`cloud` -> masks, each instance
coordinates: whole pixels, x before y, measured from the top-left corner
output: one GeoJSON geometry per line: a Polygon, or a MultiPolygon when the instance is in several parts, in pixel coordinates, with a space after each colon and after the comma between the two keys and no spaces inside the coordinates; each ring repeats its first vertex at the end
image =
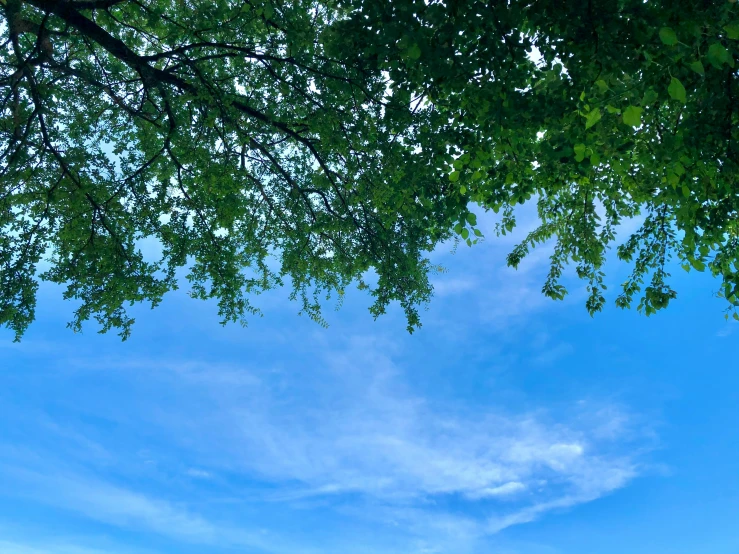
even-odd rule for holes
{"type": "MultiPolygon", "coordinates": [[[[81,538],[77,537],[45,537],[45,533],[34,530],[24,529],[28,537],[23,539],[15,538],[0,539],[0,553],[5,554],[159,554],[152,550],[139,547],[135,549],[112,543],[104,538],[94,537],[81,538]]],[[[12,533],[4,529],[0,529],[0,535],[18,535],[17,529],[12,533]]]]}
{"type": "Polygon", "coordinates": [[[556,411],[543,409],[513,410],[478,399],[476,404],[426,392],[414,383],[413,372],[401,362],[404,353],[396,341],[359,336],[337,341],[319,333],[299,338],[311,348],[297,352],[292,364],[283,361],[274,367],[251,368],[249,362],[165,359],[97,360],[95,364],[82,364],[63,375],[67,386],[83,390],[87,379],[97,382],[102,370],[118,398],[130,399],[126,405],[95,398],[94,413],[113,432],[120,428],[132,442],[119,442],[120,436],[71,437],[63,420],[49,428],[79,446],[77,460],[71,460],[71,449],[64,450],[64,464],[40,452],[24,469],[0,467],[0,477],[24,484],[17,493],[111,526],[157,534],[179,542],[208,546],[294,553],[310,551],[298,545],[308,544],[324,553],[359,554],[363,552],[463,553],[480,551],[482,543],[506,527],[532,521],[547,514],[591,501],[625,486],[640,473],[641,435],[634,431],[633,417],[627,409],[602,402],[584,401],[556,411]],[[368,534],[360,540],[354,535],[307,540],[302,529],[288,529],[263,514],[287,513],[296,518],[309,517],[315,509],[328,535],[349,525],[368,534]],[[132,443],[146,450],[147,465],[127,449],[132,443]],[[251,510],[248,518],[236,506],[251,510]]]}
{"type": "Polygon", "coordinates": [[[203,479],[209,479],[213,478],[213,474],[207,471],[195,468],[189,468],[185,473],[189,476],[194,478],[203,479]]]}
{"type": "Polygon", "coordinates": [[[0,551],[4,554],[47,554],[51,553],[56,554],[115,554],[119,551],[103,550],[66,543],[53,542],[41,544],[30,544],[23,542],[16,542],[4,540],[0,540],[0,551]]]}
{"type": "Polygon", "coordinates": [[[471,498],[477,499],[495,497],[510,496],[527,489],[526,485],[518,481],[511,481],[495,487],[482,489],[472,494],[471,498]]]}
{"type": "Polygon", "coordinates": [[[736,330],[736,325],[734,321],[730,321],[721,327],[716,334],[719,337],[724,338],[729,336],[736,330]]]}
{"type": "MultiPolygon", "coordinates": [[[[290,552],[312,554],[312,550],[287,542],[281,537],[264,529],[256,529],[211,521],[189,509],[184,502],[172,502],[87,476],[55,472],[41,473],[32,470],[4,467],[4,476],[12,476],[15,482],[22,484],[22,490],[16,491],[19,496],[33,498],[43,503],[77,513],[89,519],[122,528],[155,533],[181,542],[222,547],[246,547],[262,552],[290,552]]],[[[58,550],[70,554],[94,554],[98,551],[73,546],[69,546],[58,550]]],[[[22,554],[26,554],[19,543],[16,547],[22,554]]],[[[32,554],[36,553],[33,547],[25,547],[32,554]]]]}
{"type": "MultiPolygon", "coordinates": [[[[173,370],[184,404],[169,407],[166,416],[146,421],[187,449],[190,463],[209,475],[223,473],[250,476],[271,485],[261,501],[275,503],[321,498],[329,502],[350,496],[364,502],[389,507],[414,507],[414,514],[452,498],[487,515],[472,521],[489,532],[537,518],[544,513],[586,502],[618,489],[638,475],[638,463],[628,452],[634,438],[627,411],[604,404],[571,406],[570,414],[539,411],[514,413],[491,407],[471,412],[453,404],[437,402],[416,393],[404,373],[387,354],[388,346],[374,339],[356,337],[340,348],[327,349],[321,365],[294,369],[265,379],[245,370],[214,365],[212,379],[207,364],[187,363],[187,371],[173,370]],[[194,415],[188,406],[200,406],[201,416],[194,415]],[[224,372],[242,377],[224,379],[224,372]]],[[[210,532],[201,522],[184,523],[205,536],[210,532]]],[[[176,517],[163,509],[162,521],[176,517]]],[[[151,363],[161,369],[165,364],[151,363]]]]}
{"type": "Polygon", "coordinates": [[[140,528],[191,542],[211,542],[216,532],[213,526],[202,518],[168,502],[152,498],[106,482],[76,475],[57,472],[43,473],[32,470],[5,467],[3,472],[5,476],[12,476],[16,482],[24,484],[17,494],[28,497],[43,498],[45,503],[80,513],[94,520],[124,527],[140,528]]]}
{"type": "Polygon", "coordinates": [[[485,528],[487,533],[495,534],[510,526],[532,522],[547,512],[559,509],[564,509],[595,500],[601,496],[624,485],[635,474],[627,472],[616,472],[612,477],[611,486],[600,484],[589,493],[583,491],[579,494],[565,496],[534,504],[506,514],[491,517],[487,522],[485,528]]]}
{"type": "Polygon", "coordinates": [[[434,289],[434,295],[438,297],[456,295],[460,293],[470,291],[475,289],[477,285],[476,281],[472,279],[460,278],[437,278],[432,281],[434,289]]]}
{"type": "MultiPolygon", "coordinates": [[[[538,227],[539,221],[535,207],[527,206],[518,210],[518,225],[513,232],[501,237],[495,236],[495,224],[501,218],[491,212],[478,214],[479,226],[488,239],[470,248],[463,244],[446,243],[438,247],[431,259],[447,269],[444,274],[433,280],[435,298],[431,302],[432,321],[443,328],[448,326],[448,312],[451,304],[458,305],[462,300],[466,310],[472,314],[476,323],[502,331],[527,324],[533,316],[556,304],[541,293],[550,264],[550,257],[553,252],[554,241],[550,240],[533,248],[516,269],[507,266],[506,257],[527,234],[538,227]]],[[[583,286],[566,271],[562,281],[574,292],[583,286]]],[[[430,322],[427,316],[424,321],[430,322]]]]}

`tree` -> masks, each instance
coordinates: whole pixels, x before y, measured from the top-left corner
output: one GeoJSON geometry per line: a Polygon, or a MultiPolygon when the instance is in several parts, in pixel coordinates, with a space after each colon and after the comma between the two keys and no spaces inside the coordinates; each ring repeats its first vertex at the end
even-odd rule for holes
{"type": "Polygon", "coordinates": [[[639,297],[639,308],[650,315],[677,295],[667,282],[670,258],[722,277],[722,293],[733,306],[739,305],[739,184],[737,180],[737,70],[739,12],[732,2],[645,2],[634,0],[513,0],[509,2],[392,0],[2,0],[0,163],[0,320],[20,337],[33,319],[38,279],[66,285],[65,297],[80,300],[71,327],[94,317],[105,331],[118,327],[125,339],[132,322],[125,305],[146,301],[156,305],[167,291],[177,288],[176,270],[186,266],[193,297],[216,298],[224,323],[254,312],[251,296],[288,281],[303,310],[321,322],[320,301],[356,282],[375,297],[370,311],[377,317],[395,300],[403,306],[410,330],[420,324],[417,308],[431,297],[429,250],[455,235],[471,245],[480,235],[471,205],[502,212],[501,233],[514,228],[513,205],[535,200],[542,223],[507,258],[515,267],[532,247],[553,237],[557,241],[543,294],[563,298],[562,272],[571,262],[587,284],[591,314],[604,306],[602,266],[620,220],[644,214],[644,225],[618,248],[618,258],[633,263],[633,272],[615,303],[624,308],[639,297]],[[143,237],[154,237],[162,247],[159,260],[146,259],[138,246],[143,237]],[[372,268],[378,281],[371,286],[362,278],[372,268]]]}

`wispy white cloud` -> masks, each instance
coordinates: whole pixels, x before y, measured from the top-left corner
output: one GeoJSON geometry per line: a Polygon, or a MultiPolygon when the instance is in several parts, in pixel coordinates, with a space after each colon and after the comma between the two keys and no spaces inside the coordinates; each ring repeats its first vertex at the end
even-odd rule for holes
{"type": "Polygon", "coordinates": [[[210,542],[215,535],[215,529],[209,522],[183,508],[164,501],[92,478],[58,472],[41,472],[19,468],[5,467],[2,472],[23,486],[15,493],[26,497],[41,498],[46,503],[82,514],[95,520],[125,527],[142,528],[176,538],[197,542],[210,542]]]}
{"type": "Polygon", "coordinates": [[[123,551],[115,550],[105,550],[72,544],[65,542],[52,541],[39,543],[40,542],[31,543],[18,541],[0,540],[0,551],[4,554],[109,554],[123,554],[123,551]]]}
{"type": "Polygon", "coordinates": [[[214,476],[211,472],[200,469],[194,468],[188,468],[185,473],[189,476],[194,478],[203,479],[210,479],[214,476]]]}
{"type": "Polygon", "coordinates": [[[455,278],[437,277],[432,282],[434,289],[434,295],[438,297],[449,296],[456,295],[463,292],[474,290],[478,284],[477,284],[475,280],[468,278],[455,278]]]}
{"type": "MultiPolygon", "coordinates": [[[[274,552],[308,552],[294,536],[283,536],[237,517],[214,519],[208,508],[220,496],[266,510],[304,510],[311,503],[360,525],[383,525],[405,541],[398,553],[463,553],[479,551],[480,543],[506,527],[535,520],[547,513],[589,502],[624,486],[641,472],[635,440],[640,440],[627,410],[606,403],[582,402],[555,413],[543,409],[515,411],[477,403],[474,407],[422,394],[405,368],[394,360],[402,355],[395,342],[358,336],[337,344],[319,338],[314,350],[323,352],[307,364],[258,370],[238,363],[210,363],[206,361],[107,360],[102,364],[135,392],[135,411],[96,404],[96,415],[130,428],[143,429],[152,440],[146,455],[160,473],[152,475],[192,487],[181,493],[177,486],[149,489],[125,478],[126,452],[98,435],[99,444],[84,440],[77,465],[58,466],[39,455],[28,468],[0,471],[24,483],[22,493],[46,503],[113,526],[154,533],[182,542],[217,547],[237,547],[274,552]],[[91,465],[107,463],[117,457],[116,474],[106,476],[106,467],[91,465]],[[105,456],[89,458],[87,451],[105,452],[105,456]]],[[[323,552],[362,553],[358,546],[312,543],[323,552]]],[[[76,380],[98,372],[99,368],[81,367],[71,373],[76,380]]]]}
{"type": "Polygon", "coordinates": [[[723,325],[717,332],[717,336],[723,338],[727,337],[731,335],[736,331],[737,325],[734,321],[730,321],[723,325]]]}
{"type": "MultiPolygon", "coordinates": [[[[3,467],[3,474],[13,478],[21,487],[16,493],[20,497],[33,498],[43,503],[76,513],[92,520],[127,529],[155,533],[181,542],[222,547],[247,547],[261,552],[272,553],[294,552],[302,554],[314,554],[314,550],[287,542],[282,537],[264,529],[211,521],[197,513],[184,502],[176,502],[160,498],[88,476],[56,472],[42,473],[21,468],[3,467]]],[[[60,552],[72,554],[96,554],[95,550],[69,545],[65,551],[60,545],[60,552]]],[[[34,547],[28,547],[30,554],[35,552],[34,547]]],[[[16,548],[23,552],[21,545],[17,543],[16,548]]]]}
{"type": "Polygon", "coordinates": [[[428,504],[455,497],[489,515],[472,521],[490,532],[535,518],[546,512],[586,502],[620,488],[639,473],[639,465],[629,451],[629,442],[634,438],[627,412],[614,406],[572,406],[572,416],[557,419],[545,411],[514,413],[491,408],[472,413],[450,404],[440,404],[415,393],[402,372],[385,353],[387,346],[372,339],[355,338],[342,349],[327,350],[322,366],[298,369],[263,380],[252,376],[248,370],[214,368],[211,380],[207,363],[195,369],[191,361],[184,375],[197,375],[197,381],[179,380],[179,385],[198,397],[197,403],[207,417],[194,417],[185,402],[179,414],[170,410],[166,418],[148,422],[161,427],[175,440],[184,435],[193,464],[212,475],[222,471],[254,476],[275,486],[262,499],[268,502],[282,502],[313,497],[335,497],[349,494],[387,506],[412,506],[417,514],[428,504]],[[223,371],[241,373],[243,378],[223,380],[223,371]]]}
{"type": "Polygon", "coordinates": [[[533,521],[537,519],[547,512],[569,508],[595,500],[623,486],[636,475],[634,468],[622,467],[614,467],[607,463],[596,471],[591,469],[585,470],[583,475],[578,477],[579,485],[577,492],[553,498],[549,500],[536,502],[532,504],[510,512],[490,517],[485,526],[487,533],[495,534],[508,527],[533,521]]]}
{"type": "MultiPolygon", "coordinates": [[[[441,245],[431,258],[448,270],[433,281],[435,296],[431,305],[432,315],[438,313],[436,323],[443,328],[447,322],[445,307],[451,302],[457,303],[463,301],[466,308],[480,324],[502,331],[513,326],[519,328],[546,308],[555,306],[554,302],[542,295],[541,289],[545,281],[555,241],[550,241],[531,250],[516,269],[507,266],[506,258],[516,245],[540,224],[534,207],[528,206],[518,210],[518,225],[512,233],[499,237],[495,235],[495,226],[500,217],[490,212],[477,214],[479,225],[487,239],[469,249],[464,243],[454,248],[452,243],[441,245]]],[[[568,272],[563,279],[569,283],[571,277],[568,272]]]]}
{"type": "Polygon", "coordinates": [[[474,499],[478,499],[494,497],[505,497],[514,495],[527,489],[526,485],[518,481],[510,481],[498,486],[482,489],[468,496],[474,499]]]}

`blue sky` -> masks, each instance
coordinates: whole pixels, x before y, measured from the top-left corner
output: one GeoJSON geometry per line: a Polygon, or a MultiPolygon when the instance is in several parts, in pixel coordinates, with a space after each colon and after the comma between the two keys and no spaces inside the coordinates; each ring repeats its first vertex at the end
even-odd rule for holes
{"type": "MultiPolygon", "coordinates": [[[[340,311],[328,311],[328,330],[299,315],[282,290],[262,296],[257,302],[266,313],[246,327],[218,325],[214,305],[188,299],[186,290],[170,295],[156,311],[139,308],[132,338],[124,344],[114,335],[98,335],[90,324],[82,335],[64,329],[72,309],[55,287],[41,287],[38,319],[21,344],[11,344],[11,333],[0,334],[0,551],[4,554],[253,553],[286,554],[580,554],[695,554],[736,554],[739,550],[739,383],[736,367],[739,325],[724,321],[716,283],[706,276],[673,271],[679,299],[667,311],[650,318],[613,308],[591,319],[584,309],[584,290],[576,281],[566,302],[551,302],[539,293],[548,260],[546,244],[516,271],[505,268],[504,258],[516,237],[495,239],[486,218],[488,241],[474,247],[441,248],[433,257],[449,271],[434,277],[437,293],[417,334],[408,335],[399,309],[374,322],[366,311],[369,298],[352,291],[340,311]]],[[[613,286],[623,280],[623,269],[611,267],[613,286]]],[[[532,222],[524,216],[521,232],[532,222]]]]}

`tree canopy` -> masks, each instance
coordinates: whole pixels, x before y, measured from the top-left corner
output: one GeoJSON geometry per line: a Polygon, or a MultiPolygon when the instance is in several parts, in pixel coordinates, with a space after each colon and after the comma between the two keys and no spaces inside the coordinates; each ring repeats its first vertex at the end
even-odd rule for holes
{"type": "Polygon", "coordinates": [[[0,0],[0,227],[0,321],[20,337],[33,319],[39,280],[65,285],[65,297],[79,300],[71,325],[75,330],[90,318],[127,336],[132,322],[125,307],[138,302],[156,303],[177,285],[176,270],[186,267],[192,297],[217,299],[223,321],[237,321],[255,311],[253,295],[286,282],[305,313],[321,322],[320,304],[327,294],[341,295],[353,281],[373,295],[372,315],[380,315],[392,301],[401,303],[411,329],[419,325],[418,307],[431,298],[429,251],[452,236],[471,244],[480,236],[473,207],[500,212],[502,234],[514,229],[513,206],[535,201],[541,223],[507,257],[514,267],[539,243],[556,240],[543,294],[556,299],[567,294],[560,276],[572,264],[588,289],[587,308],[592,314],[605,306],[603,265],[620,221],[640,215],[643,225],[616,248],[616,254],[632,271],[615,301],[621,308],[635,303],[649,315],[677,296],[667,280],[672,261],[719,276],[730,307],[739,305],[739,92],[736,59],[739,55],[739,8],[732,1],[554,0],[79,0],[0,0]],[[139,244],[151,236],[162,246],[158,260],[143,255],[139,244]],[[377,282],[364,279],[369,269],[376,271],[377,282]]]}

